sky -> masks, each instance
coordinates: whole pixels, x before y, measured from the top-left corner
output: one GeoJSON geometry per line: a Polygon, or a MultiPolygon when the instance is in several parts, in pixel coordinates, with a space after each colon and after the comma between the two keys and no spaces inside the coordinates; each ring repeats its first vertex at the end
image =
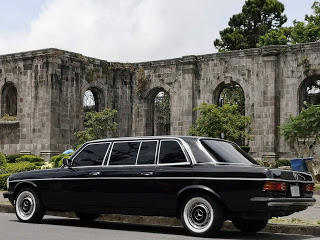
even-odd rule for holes
{"type": "MultiPolygon", "coordinates": [[[[217,52],[213,44],[214,39],[219,38],[219,31],[228,26],[229,18],[234,14],[240,13],[245,0],[113,0],[0,0],[1,6],[0,23],[0,55],[4,54],[48,48],[55,48],[80,53],[84,55],[109,61],[130,62],[138,62],[174,58],[190,55],[199,55],[217,52]]],[[[285,6],[285,13],[288,17],[287,26],[291,26],[293,20],[303,21],[305,14],[312,14],[311,6],[314,0],[280,0],[285,6]]]]}

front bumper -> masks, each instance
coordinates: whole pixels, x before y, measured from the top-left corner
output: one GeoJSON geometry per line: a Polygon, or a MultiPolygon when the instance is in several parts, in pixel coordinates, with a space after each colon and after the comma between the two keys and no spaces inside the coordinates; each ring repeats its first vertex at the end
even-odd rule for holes
{"type": "Polygon", "coordinates": [[[288,208],[295,207],[304,207],[306,208],[313,205],[316,201],[316,199],[314,198],[278,198],[260,197],[255,197],[250,199],[251,201],[259,204],[264,203],[269,207],[290,207],[288,208]]]}
{"type": "Polygon", "coordinates": [[[3,195],[4,198],[8,198],[12,205],[14,205],[14,197],[13,192],[4,192],[3,195]]]}

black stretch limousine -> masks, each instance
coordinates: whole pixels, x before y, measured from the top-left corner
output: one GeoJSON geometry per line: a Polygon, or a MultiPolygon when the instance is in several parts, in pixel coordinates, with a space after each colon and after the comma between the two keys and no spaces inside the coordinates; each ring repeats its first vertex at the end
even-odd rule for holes
{"type": "Polygon", "coordinates": [[[83,221],[93,221],[103,213],[166,216],[179,218],[187,231],[195,236],[204,236],[211,235],[219,231],[224,221],[228,219],[232,221],[235,227],[244,232],[256,232],[264,228],[271,217],[285,216],[305,209],[315,203],[313,196],[314,182],[312,176],[308,173],[266,168],[260,165],[234,143],[219,139],[199,137],[171,136],[120,138],[91,141],[86,143],[68,159],[64,159],[64,166],[58,169],[25,172],[12,175],[8,180],[8,192],[4,193],[4,197],[8,198],[15,207],[18,219],[23,222],[40,222],[46,210],[63,211],[73,211],[83,221]]]}

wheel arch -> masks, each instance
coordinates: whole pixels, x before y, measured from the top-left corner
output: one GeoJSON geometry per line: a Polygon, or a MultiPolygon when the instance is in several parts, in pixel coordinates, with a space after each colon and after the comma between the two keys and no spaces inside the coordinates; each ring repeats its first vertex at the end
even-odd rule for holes
{"type": "Polygon", "coordinates": [[[15,202],[16,197],[20,190],[24,188],[29,187],[33,189],[37,192],[40,197],[41,199],[41,197],[38,190],[37,191],[38,186],[33,182],[29,181],[22,181],[24,182],[19,182],[15,187],[13,193],[14,193],[13,197],[15,202]]]}
{"type": "Polygon", "coordinates": [[[176,217],[180,219],[180,213],[183,201],[185,198],[193,194],[197,194],[197,193],[201,194],[205,194],[211,197],[215,200],[225,209],[226,209],[226,205],[224,204],[223,200],[220,195],[210,188],[206,186],[202,185],[190,185],[192,186],[188,186],[182,189],[178,192],[177,201],[176,213],[176,217]]]}

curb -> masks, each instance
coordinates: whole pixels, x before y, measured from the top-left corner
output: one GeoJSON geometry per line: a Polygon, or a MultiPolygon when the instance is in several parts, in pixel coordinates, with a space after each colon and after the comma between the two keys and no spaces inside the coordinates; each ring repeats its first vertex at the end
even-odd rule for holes
{"type": "MultiPolygon", "coordinates": [[[[137,216],[126,215],[114,214],[104,214],[97,220],[103,221],[136,224],[153,225],[164,226],[181,227],[181,221],[175,218],[163,217],[137,216]]],[[[274,233],[296,234],[301,235],[311,235],[316,237],[320,237],[320,226],[305,225],[289,224],[278,224],[268,223],[266,227],[261,232],[274,233]]],[[[72,218],[76,218],[75,214],[70,212],[55,212],[47,211],[46,214],[47,215],[72,218]]],[[[9,204],[0,203],[0,212],[7,213],[14,213],[15,211],[13,205],[9,204]]],[[[230,231],[238,231],[233,225],[230,221],[226,221],[223,226],[221,230],[230,231]]]]}

